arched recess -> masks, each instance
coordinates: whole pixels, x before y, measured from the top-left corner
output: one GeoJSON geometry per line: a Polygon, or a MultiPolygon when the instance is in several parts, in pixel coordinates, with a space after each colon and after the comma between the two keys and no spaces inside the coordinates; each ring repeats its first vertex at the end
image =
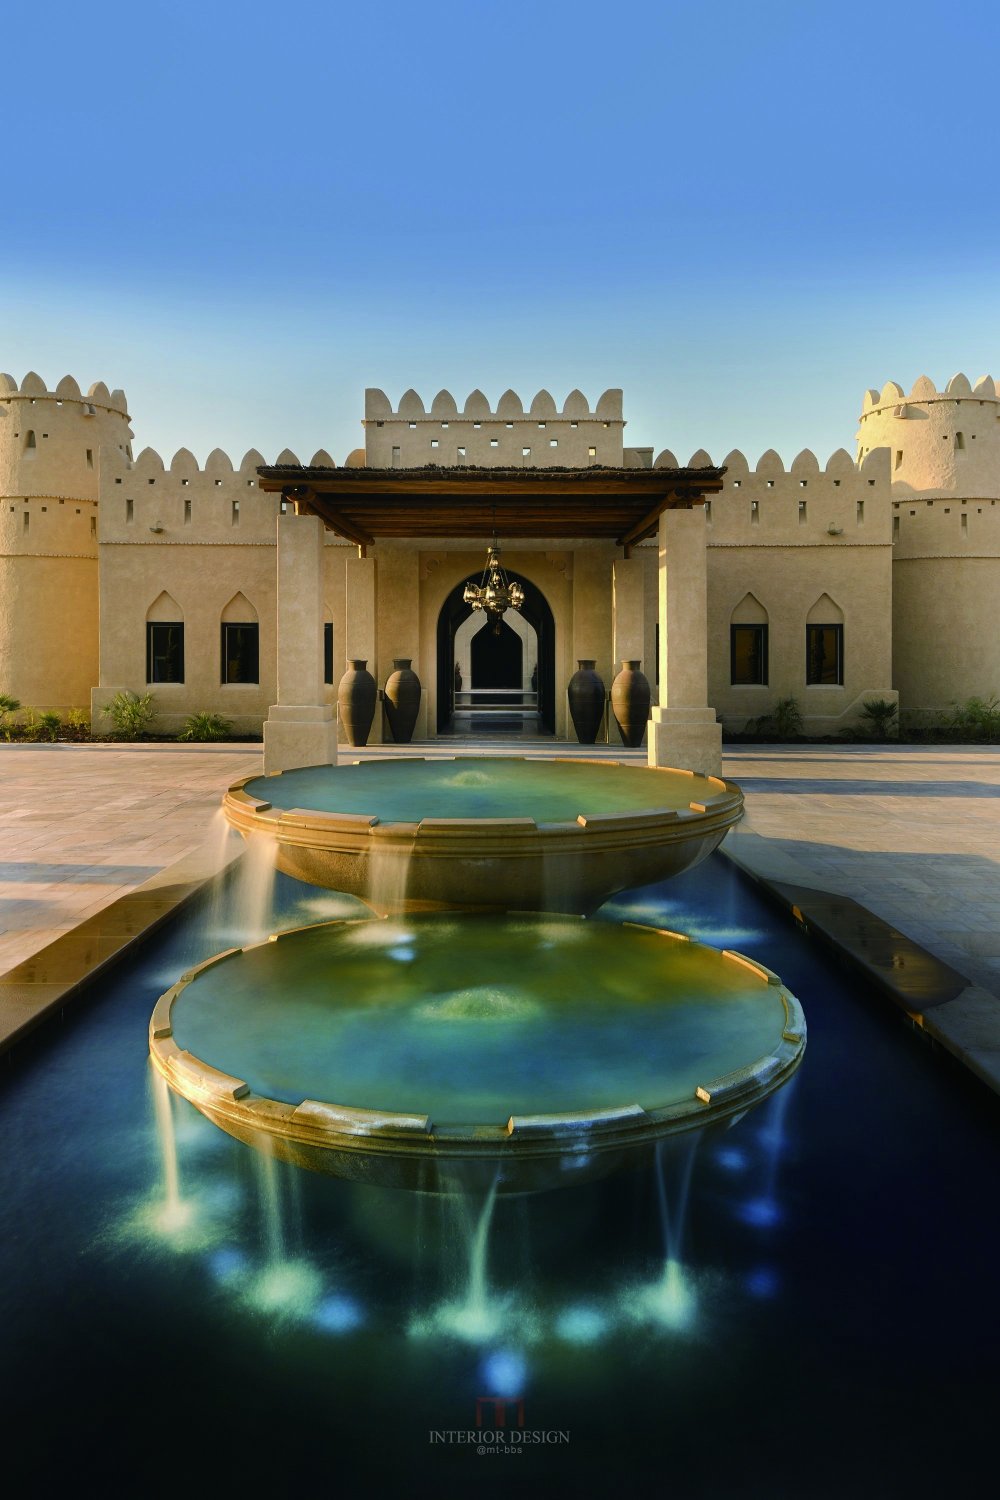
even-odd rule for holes
{"type": "Polygon", "coordinates": [[[146,611],[146,683],[182,683],[184,679],[184,628],[183,611],[170,594],[163,590],[146,611]]]}
{"type": "Polygon", "coordinates": [[[844,682],[845,645],[844,640],[844,613],[828,594],[823,593],[807,613],[806,632],[806,686],[842,686],[844,682]]]}
{"type": "Polygon", "coordinates": [[[222,623],[258,623],[258,614],[255,608],[242,592],[238,592],[225,607],[221,615],[222,623]]]}
{"type": "MultiPolygon", "coordinates": [[[[508,579],[519,582],[524,592],[524,603],[519,613],[523,622],[533,629],[537,637],[537,689],[541,726],[544,732],[555,733],[555,624],[551,608],[541,590],[522,574],[508,571],[508,579]]],[[[446,598],[439,613],[437,631],[437,725],[439,732],[447,728],[452,717],[454,701],[455,638],[460,626],[474,613],[463,597],[466,582],[480,583],[481,574],[475,573],[460,581],[446,598]]]]}
{"type": "Polygon", "coordinates": [[[828,594],[824,592],[810,609],[807,615],[807,624],[844,624],[844,615],[842,610],[828,594]]]}
{"type": "Polygon", "coordinates": [[[520,634],[505,620],[500,620],[497,628],[489,625],[474,634],[471,644],[471,687],[478,688],[523,689],[523,644],[520,634]]]}
{"type": "Polygon", "coordinates": [[[769,636],[767,611],[752,592],[747,592],[732,611],[730,619],[730,683],[735,686],[751,687],[769,685],[769,636]]]}
{"type": "Polygon", "coordinates": [[[506,686],[532,690],[537,677],[538,643],[536,629],[517,611],[510,609],[503,618],[504,631],[509,631],[519,638],[521,649],[517,654],[511,642],[507,643],[507,653],[497,652],[490,642],[478,640],[484,630],[496,640],[485,616],[480,612],[473,613],[458,626],[454,640],[455,683],[457,688],[460,671],[463,687],[506,686]],[[506,660],[505,681],[491,680],[491,673],[500,663],[487,660],[491,656],[505,656],[506,660]],[[473,642],[478,643],[476,649],[479,671],[473,659],[473,642]],[[488,680],[482,681],[484,670],[488,680]]]}
{"type": "Polygon", "coordinates": [[[767,611],[752,592],[748,592],[733,610],[730,618],[732,624],[741,624],[766,625],[769,619],[767,611]]]}
{"type": "Polygon", "coordinates": [[[178,604],[168,592],[162,591],[149,607],[146,613],[146,622],[183,622],[183,612],[178,604]]]}
{"type": "Polygon", "coordinates": [[[221,618],[220,668],[221,683],[231,685],[258,684],[260,679],[259,662],[259,625],[257,610],[242,592],[238,592],[223,609],[221,618]]]}

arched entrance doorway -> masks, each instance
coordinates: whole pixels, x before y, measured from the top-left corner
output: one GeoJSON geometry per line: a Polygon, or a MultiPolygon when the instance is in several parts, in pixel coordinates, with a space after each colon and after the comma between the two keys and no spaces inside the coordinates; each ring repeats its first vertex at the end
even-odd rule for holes
{"type": "Polygon", "coordinates": [[[471,668],[471,688],[521,690],[524,686],[524,647],[521,637],[505,620],[500,620],[497,627],[492,627],[487,623],[472,636],[470,644],[471,668]]]}
{"type": "MultiPolygon", "coordinates": [[[[508,571],[509,580],[519,582],[524,590],[524,604],[516,616],[511,610],[503,618],[498,636],[484,620],[471,639],[468,665],[471,682],[463,674],[462,687],[510,693],[519,687],[537,695],[540,729],[545,733],[555,733],[555,626],[551,609],[541,591],[523,575],[508,571]]],[[[451,724],[454,711],[456,683],[456,636],[474,613],[464,599],[465,578],[449,594],[441,608],[437,631],[437,672],[438,732],[445,732],[451,724]]],[[[479,583],[479,574],[470,577],[472,582],[479,583]]]]}

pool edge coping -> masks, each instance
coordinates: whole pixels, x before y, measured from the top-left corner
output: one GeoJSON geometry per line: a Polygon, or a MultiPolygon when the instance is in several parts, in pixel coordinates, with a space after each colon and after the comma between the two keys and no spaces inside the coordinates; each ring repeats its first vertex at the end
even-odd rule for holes
{"type": "Polygon", "coordinates": [[[6,1053],[73,1002],[197,896],[215,878],[225,873],[246,852],[243,842],[232,842],[220,853],[218,842],[211,837],[155,873],[147,881],[93,913],[0,975],[0,1056],[6,1053]]]}
{"type": "MultiPolygon", "coordinates": [[[[1000,1095],[1000,1000],[890,925],[861,903],[824,889],[783,881],[764,873],[748,854],[743,833],[739,854],[728,839],[718,849],[739,871],[761,888],[806,931],[901,1009],[912,1024],[937,1043],[994,1093],[1000,1095]],[[832,928],[821,908],[834,900],[856,907],[873,927],[963,983],[954,996],[920,1008],[905,987],[832,928]]],[[[209,839],[135,888],[84,920],[0,976],[0,1055],[7,1053],[45,1022],[58,1014],[194,898],[210,880],[223,873],[245,852],[242,844],[227,851],[219,863],[218,845],[209,839]],[[151,902],[157,909],[144,921],[140,914],[151,902]],[[45,978],[53,970],[62,971],[60,979],[45,978]]]]}
{"type": "Polygon", "coordinates": [[[772,901],[789,914],[800,928],[894,1004],[914,1027],[942,1048],[994,1093],[1000,1096],[1000,999],[853,898],[793,879],[784,880],[763,871],[751,856],[745,831],[741,834],[739,852],[728,839],[718,849],[741,873],[765,891],[772,901]],[[870,948],[844,934],[842,922],[837,922],[833,907],[850,908],[862,915],[867,929],[888,943],[902,960],[899,966],[884,967],[873,960],[870,948]],[[938,979],[942,992],[938,998],[921,998],[915,989],[905,981],[907,954],[938,979]]]}

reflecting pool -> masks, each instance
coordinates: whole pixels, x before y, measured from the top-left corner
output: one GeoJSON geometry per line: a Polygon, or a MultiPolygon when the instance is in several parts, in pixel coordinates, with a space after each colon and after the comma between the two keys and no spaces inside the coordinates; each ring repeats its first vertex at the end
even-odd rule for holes
{"type": "MultiPolygon", "coordinates": [[[[297,1171],[228,1137],[183,1101],[170,1099],[166,1134],[145,1059],[150,1010],[180,972],[240,940],[238,916],[211,899],[156,939],[95,998],[12,1054],[0,1092],[0,1190],[5,1230],[0,1247],[7,1471],[18,1494],[89,1482],[105,1495],[198,1495],[249,1483],[281,1495],[311,1489],[447,1495],[619,1491],[626,1483],[676,1497],[936,1497],[991,1462],[998,1373],[995,1190],[1000,1163],[996,1101],[930,1050],[880,1001],[834,968],[717,855],[695,871],[607,903],[600,918],[649,921],[762,961],[807,1003],[810,1048],[794,1081],[732,1128],[695,1143],[673,1142],[637,1170],[535,1196],[414,1194],[297,1171]],[[540,1432],[510,1454],[475,1433],[540,1432]]],[[[277,878],[275,928],[359,913],[354,903],[277,878]]]]}

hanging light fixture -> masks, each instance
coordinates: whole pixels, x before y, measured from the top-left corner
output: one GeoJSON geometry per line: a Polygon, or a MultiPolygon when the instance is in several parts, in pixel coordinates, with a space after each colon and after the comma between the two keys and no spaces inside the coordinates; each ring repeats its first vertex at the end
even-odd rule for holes
{"type": "Polygon", "coordinates": [[[495,634],[500,635],[502,617],[508,608],[520,610],[524,601],[524,591],[519,583],[508,579],[500,561],[500,550],[494,529],[494,538],[487,551],[486,562],[479,585],[470,580],[465,586],[463,598],[474,610],[484,610],[495,634]]]}

